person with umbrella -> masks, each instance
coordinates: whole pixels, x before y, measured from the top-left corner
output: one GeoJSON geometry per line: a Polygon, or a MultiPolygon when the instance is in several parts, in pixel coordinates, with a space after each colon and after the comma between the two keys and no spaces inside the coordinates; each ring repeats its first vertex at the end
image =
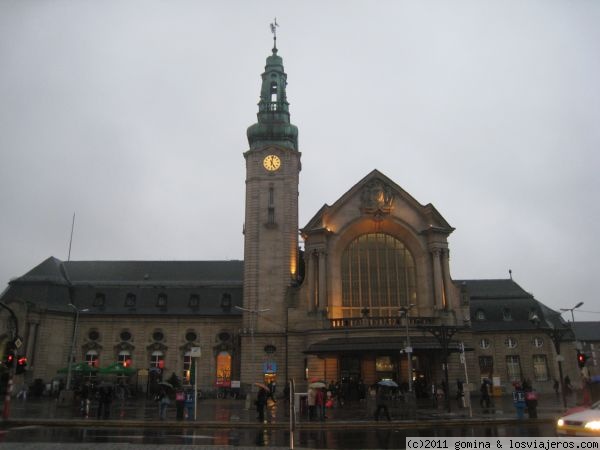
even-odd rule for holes
{"type": "Polygon", "coordinates": [[[382,409],[384,411],[388,421],[392,421],[390,416],[388,407],[389,397],[388,388],[388,384],[383,384],[380,382],[377,388],[376,399],[376,409],[374,417],[377,422],[379,419],[379,414],[382,409]]]}
{"type": "Polygon", "coordinates": [[[98,388],[98,404],[97,417],[98,419],[102,418],[106,420],[109,418],[110,410],[111,405],[113,396],[113,387],[111,383],[106,382],[102,382],[98,388]]]}

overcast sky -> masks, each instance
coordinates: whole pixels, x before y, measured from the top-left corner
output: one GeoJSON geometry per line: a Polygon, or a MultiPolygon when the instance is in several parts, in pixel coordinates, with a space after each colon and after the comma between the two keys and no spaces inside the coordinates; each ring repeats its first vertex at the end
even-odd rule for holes
{"type": "Polygon", "coordinates": [[[268,24],[277,16],[279,48],[287,74],[292,122],[299,127],[302,168],[300,183],[300,227],[325,203],[331,204],[375,167],[424,204],[432,203],[456,230],[450,237],[451,272],[454,279],[508,278],[511,268],[515,281],[553,309],[585,302],[576,320],[600,320],[595,278],[600,274],[599,218],[600,68],[600,1],[585,1],[283,1],[117,1],[3,0],[0,4],[0,285],[20,276],[51,255],[66,261],[72,216],[76,214],[71,260],[218,260],[243,258],[246,128],[255,122],[262,70],[273,43],[268,24]]]}

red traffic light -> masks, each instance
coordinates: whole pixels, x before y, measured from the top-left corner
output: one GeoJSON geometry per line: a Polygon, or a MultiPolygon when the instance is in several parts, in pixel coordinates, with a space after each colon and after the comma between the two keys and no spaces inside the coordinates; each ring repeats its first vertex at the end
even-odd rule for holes
{"type": "Polygon", "coordinates": [[[581,368],[585,367],[586,362],[587,358],[585,354],[579,351],[577,353],[577,359],[579,368],[581,368]]]}

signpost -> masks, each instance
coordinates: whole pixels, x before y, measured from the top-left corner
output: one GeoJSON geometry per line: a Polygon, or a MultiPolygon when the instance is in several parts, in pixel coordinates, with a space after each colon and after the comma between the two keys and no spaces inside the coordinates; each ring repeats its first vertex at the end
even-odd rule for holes
{"type": "Polygon", "coordinates": [[[198,391],[197,393],[198,385],[198,361],[201,356],[201,347],[191,347],[190,351],[190,355],[194,362],[194,421],[198,420],[197,419],[197,411],[198,391]]]}

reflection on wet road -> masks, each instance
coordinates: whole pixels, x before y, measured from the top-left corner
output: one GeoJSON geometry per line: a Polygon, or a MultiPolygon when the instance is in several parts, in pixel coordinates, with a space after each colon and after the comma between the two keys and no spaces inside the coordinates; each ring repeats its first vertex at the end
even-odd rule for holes
{"type": "MultiPolygon", "coordinates": [[[[283,429],[226,429],[210,430],[194,428],[184,429],[151,429],[87,428],[45,427],[29,426],[10,430],[0,438],[0,442],[30,442],[97,443],[130,444],[141,446],[147,444],[172,445],[285,447],[289,445],[289,434],[283,429]]],[[[518,436],[554,436],[554,429],[551,424],[519,424],[501,425],[440,427],[424,429],[313,429],[296,431],[294,438],[295,446],[307,448],[348,449],[404,449],[406,436],[421,437],[444,436],[491,436],[495,437],[518,436]]]]}

